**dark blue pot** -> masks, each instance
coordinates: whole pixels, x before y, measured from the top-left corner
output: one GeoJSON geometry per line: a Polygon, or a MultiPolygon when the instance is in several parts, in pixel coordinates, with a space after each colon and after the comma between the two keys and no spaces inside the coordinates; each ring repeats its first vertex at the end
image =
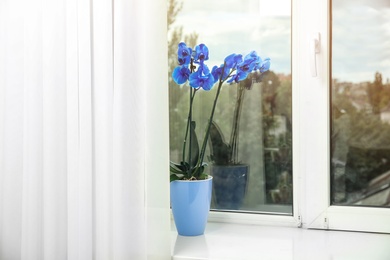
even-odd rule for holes
{"type": "Polygon", "coordinates": [[[249,165],[244,164],[242,165],[212,165],[211,170],[211,174],[213,177],[214,205],[216,209],[236,210],[240,208],[245,197],[246,193],[248,179],[249,173],[249,165]]]}
{"type": "Polygon", "coordinates": [[[174,181],[170,183],[170,192],[172,212],[178,233],[183,236],[196,236],[204,234],[210,208],[212,192],[212,182],[213,178],[210,176],[207,180],[189,181],[174,181]]]}

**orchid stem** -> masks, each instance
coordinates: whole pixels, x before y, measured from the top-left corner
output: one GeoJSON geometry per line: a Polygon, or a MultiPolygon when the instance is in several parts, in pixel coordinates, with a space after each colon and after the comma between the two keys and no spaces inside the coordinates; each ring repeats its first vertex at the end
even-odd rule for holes
{"type": "MultiPolygon", "coordinates": [[[[189,158],[188,162],[189,166],[188,172],[186,172],[188,178],[191,177],[192,171],[192,164],[191,160],[192,156],[191,152],[192,140],[193,138],[191,129],[192,125],[192,122],[193,102],[196,92],[196,88],[194,91],[192,87],[190,87],[189,111],[187,119],[187,123],[184,141],[183,143],[182,162],[184,163],[186,160],[186,148],[188,136],[188,132],[189,134],[189,158]]],[[[194,68],[193,64],[193,60],[191,60],[191,73],[193,72],[194,68]]]]}
{"type": "Polygon", "coordinates": [[[207,127],[207,128],[203,142],[200,155],[200,160],[199,165],[200,167],[203,163],[205,152],[207,144],[209,138],[209,134],[211,127],[216,106],[219,96],[221,88],[226,79],[230,76],[233,71],[233,70],[230,72],[228,76],[224,79],[222,79],[222,78],[224,74],[224,70],[226,66],[226,62],[225,61],[224,66],[219,80],[219,84],[217,90],[216,97],[215,97],[211,113],[207,127]]]}

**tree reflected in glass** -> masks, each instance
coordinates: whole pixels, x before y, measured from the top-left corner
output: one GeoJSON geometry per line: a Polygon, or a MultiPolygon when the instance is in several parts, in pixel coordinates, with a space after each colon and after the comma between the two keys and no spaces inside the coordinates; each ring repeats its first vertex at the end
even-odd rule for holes
{"type": "Polygon", "coordinates": [[[332,143],[331,148],[331,201],[332,205],[390,206],[390,54],[389,50],[390,36],[390,2],[378,0],[371,1],[333,0],[332,5],[332,73],[331,112],[332,120],[331,137],[332,143]]]}

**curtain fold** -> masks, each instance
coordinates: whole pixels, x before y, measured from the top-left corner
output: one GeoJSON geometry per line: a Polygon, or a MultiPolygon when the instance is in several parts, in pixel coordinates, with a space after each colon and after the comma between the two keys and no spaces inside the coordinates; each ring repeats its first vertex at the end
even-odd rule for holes
{"type": "Polygon", "coordinates": [[[13,1],[0,1],[0,259],[35,259],[43,260],[78,259],[82,260],[95,259],[170,259],[169,182],[168,138],[155,138],[158,132],[168,136],[168,118],[166,58],[166,1],[108,0],[17,0],[13,1]],[[161,69],[152,73],[162,80],[155,81],[150,75],[150,62],[154,59],[165,64],[155,67],[161,69]],[[159,42],[158,46],[153,46],[152,42],[159,42]],[[165,120],[163,124],[156,121],[165,120]]]}
{"type": "Polygon", "coordinates": [[[43,98],[42,47],[41,41],[42,37],[42,11],[40,7],[34,5],[30,2],[26,6],[30,11],[24,15],[23,42],[23,53],[24,63],[23,69],[24,79],[23,83],[24,99],[20,104],[23,104],[24,111],[22,130],[23,128],[23,175],[22,190],[21,194],[23,197],[21,212],[22,221],[21,226],[21,234],[22,238],[21,247],[21,259],[43,259],[43,193],[44,195],[43,178],[43,98]]]}
{"type": "Polygon", "coordinates": [[[143,56],[142,38],[142,1],[115,1],[114,18],[114,66],[115,70],[114,77],[114,116],[113,120],[114,126],[113,154],[114,161],[113,184],[116,188],[113,193],[113,224],[114,256],[122,260],[121,255],[127,255],[131,252],[138,252],[133,258],[142,259],[142,252],[146,252],[146,227],[146,211],[137,212],[130,208],[140,208],[145,201],[145,190],[139,188],[145,186],[145,175],[138,174],[145,171],[145,164],[141,161],[136,161],[123,157],[127,154],[145,154],[145,121],[143,113],[137,113],[139,107],[145,107],[145,100],[146,88],[143,81],[143,71],[135,68],[145,68],[143,64],[146,57],[143,56]],[[134,241],[130,245],[126,241],[134,241]],[[132,232],[140,236],[133,236],[132,232]],[[132,64],[127,63],[130,59],[132,64]]]}
{"type": "Polygon", "coordinates": [[[112,214],[113,208],[113,174],[107,174],[107,172],[113,172],[113,104],[114,85],[113,46],[113,7],[111,2],[105,1],[98,1],[93,3],[92,9],[93,15],[92,25],[93,27],[92,42],[100,44],[94,44],[92,50],[93,61],[92,68],[92,76],[93,89],[92,94],[93,100],[92,107],[93,111],[94,147],[93,152],[94,164],[94,190],[95,206],[94,210],[95,236],[95,251],[96,259],[101,260],[113,258],[113,218],[112,214]]]}
{"type": "Polygon", "coordinates": [[[23,59],[23,15],[17,12],[20,1],[11,1],[13,2],[2,3],[1,9],[2,38],[0,41],[2,46],[1,57],[3,76],[1,83],[8,86],[7,88],[2,87],[2,112],[1,146],[2,152],[1,168],[0,205],[0,239],[1,243],[0,252],[0,259],[16,259],[20,258],[21,224],[21,217],[23,168],[23,128],[19,126],[23,125],[23,105],[21,105],[24,97],[23,88],[23,64],[16,62],[23,59]],[[9,28],[11,24],[13,31],[9,28]],[[4,43],[2,39],[7,39],[4,43]]]}

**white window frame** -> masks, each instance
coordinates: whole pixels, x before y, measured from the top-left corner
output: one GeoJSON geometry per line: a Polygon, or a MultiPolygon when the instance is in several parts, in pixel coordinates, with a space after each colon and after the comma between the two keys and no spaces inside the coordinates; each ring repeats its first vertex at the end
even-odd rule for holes
{"type": "Polygon", "coordinates": [[[261,214],[210,212],[209,221],[299,227],[314,229],[325,229],[390,233],[390,208],[335,206],[330,206],[330,112],[330,28],[331,0],[292,0],[292,67],[293,109],[293,212],[292,216],[261,214]],[[320,52],[314,55],[310,50],[309,45],[314,35],[319,35],[320,52]],[[317,77],[311,77],[310,58],[316,56],[317,77]]]}
{"type": "Polygon", "coordinates": [[[305,15],[305,23],[309,37],[311,32],[319,32],[322,37],[320,38],[321,52],[317,54],[318,62],[318,78],[307,79],[301,89],[300,115],[307,115],[302,118],[300,123],[304,130],[301,140],[305,145],[300,151],[306,159],[301,160],[305,164],[304,175],[304,192],[306,200],[305,203],[305,216],[307,219],[304,226],[308,228],[342,230],[374,232],[390,233],[390,208],[384,208],[365,207],[345,206],[332,206],[330,202],[330,112],[330,51],[331,37],[330,32],[331,0],[304,0],[306,6],[309,5],[311,12],[305,15]],[[318,120],[311,120],[317,116],[318,120]],[[308,147],[313,148],[308,151],[308,147]],[[305,93],[311,93],[309,96],[305,93]]]}

